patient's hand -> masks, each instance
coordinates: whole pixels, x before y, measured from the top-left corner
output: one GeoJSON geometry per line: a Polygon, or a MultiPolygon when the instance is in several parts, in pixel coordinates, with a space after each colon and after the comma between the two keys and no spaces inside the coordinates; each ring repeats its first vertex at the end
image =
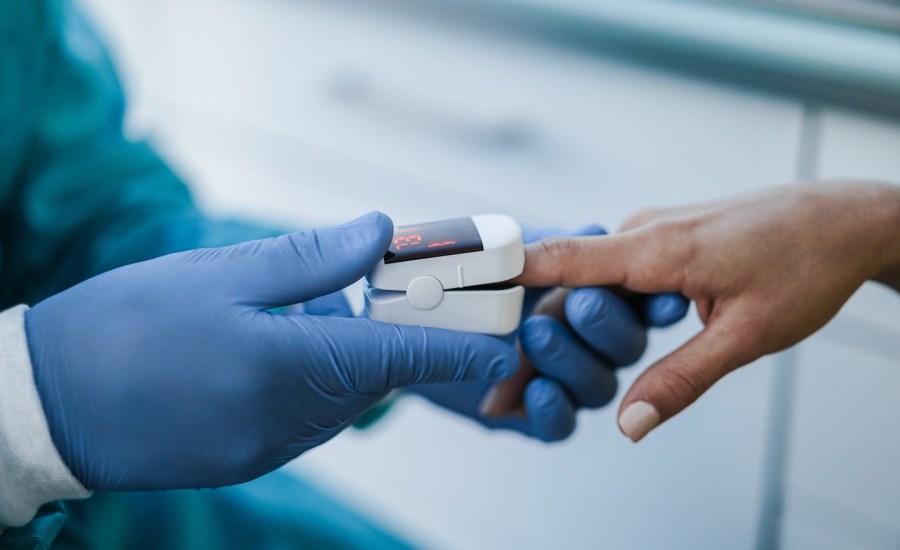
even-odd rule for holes
{"type": "Polygon", "coordinates": [[[868,183],[826,183],[813,185],[782,187],[724,201],[640,212],[627,221],[618,235],[551,239],[527,247],[525,272],[514,281],[527,286],[566,286],[618,285],[633,292],[680,292],[694,301],[705,328],[684,345],[649,368],[634,384],[622,402],[618,423],[626,435],[637,442],[660,423],[677,414],[728,373],[760,357],[793,346],[822,327],[866,280],[875,279],[900,289],[900,187],[868,183]]]}

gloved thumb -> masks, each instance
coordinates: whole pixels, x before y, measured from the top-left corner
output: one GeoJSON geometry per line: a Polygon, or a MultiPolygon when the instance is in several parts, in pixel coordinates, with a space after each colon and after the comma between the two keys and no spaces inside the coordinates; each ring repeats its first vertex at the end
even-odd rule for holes
{"type": "Polygon", "coordinates": [[[234,284],[233,289],[243,303],[256,307],[267,308],[303,302],[343,289],[364,276],[385,254],[393,235],[393,224],[388,215],[375,211],[343,225],[308,231],[285,234],[277,237],[244,243],[226,249],[227,269],[234,284]]]}
{"type": "Polygon", "coordinates": [[[658,425],[679,413],[697,399],[716,382],[730,372],[756,358],[748,345],[743,345],[736,333],[718,326],[710,325],[682,346],[647,369],[634,383],[625,396],[620,407],[618,421],[621,431],[634,442],[638,442],[658,425]]]}

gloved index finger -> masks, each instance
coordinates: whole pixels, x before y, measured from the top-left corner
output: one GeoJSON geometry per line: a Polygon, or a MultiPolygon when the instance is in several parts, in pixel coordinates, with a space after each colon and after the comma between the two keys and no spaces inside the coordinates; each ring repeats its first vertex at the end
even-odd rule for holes
{"type": "Polygon", "coordinates": [[[631,364],[638,360],[646,348],[648,334],[630,307],[609,288],[584,288],[571,291],[566,300],[566,316],[572,329],[595,351],[615,366],[623,366],[631,364]]]}
{"type": "Polygon", "coordinates": [[[535,316],[526,321],[522,331],[522,345],[527,354],[528,359],[537,367],[542,375],[554,380],[567,390],[577,405],[592,408],[599,407],[609,402],[615,395],[617,382],[614,372],[598,357],[592,353],[568,329],[555,319],[545,316],[535,316]]]}
{"type": "Polygon", "coordinates": [[[649,326],[658,327],[667,327],[681,320],[686,315],[690,305],[690,301],[680,293],[672,292],[656,294],[643,297],[640,303],[640,307],[644,322],[649,326]]]}
{"type": "Polygon", "coordinates": [[[312,360],[321,360],[323,347],[329,352],[325,355],[331,364],[327,371],[335,373],[348,390],[366,393],[378,393],[415,384],[482,381],[495,382],[508,377],[518,368],[518,356],[513,347],[499,339],[484,335],[413,326],[395,325],[363,319],[309,316],[286,316],[275,319],[278,326],[266,327],[274,331],[270,337],[279,354],[292,359],[288,364],[307,363],[312,360]]]}
{"type": "MultiPolygon", "coordinates": [[[[380,366],[384,374],[385,390],[416,384],[474,381],[496,382],[512,375],[519,367],[518,355],[514,347],[497,338],[480,334],[462,333],[450,330],[400,325],[392,325],[370,321],[363,321],[370,323],[381,344],[380,366]]],[[[360,365],[363,378],[373,372],[370,359],[360,365]]],[[[376,381],[376,390],[382,390],[376,381]]]]}

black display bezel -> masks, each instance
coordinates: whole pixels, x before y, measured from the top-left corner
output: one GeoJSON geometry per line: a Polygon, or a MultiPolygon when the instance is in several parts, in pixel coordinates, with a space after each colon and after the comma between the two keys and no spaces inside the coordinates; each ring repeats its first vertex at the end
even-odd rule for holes
{"type": "Polygon", "coordinates": [[[483,251],[485,246],[472,217],[465,217],[405,226],[395,228],[391,244],[384,258],[384,264],[390,264],[483,251]]]}

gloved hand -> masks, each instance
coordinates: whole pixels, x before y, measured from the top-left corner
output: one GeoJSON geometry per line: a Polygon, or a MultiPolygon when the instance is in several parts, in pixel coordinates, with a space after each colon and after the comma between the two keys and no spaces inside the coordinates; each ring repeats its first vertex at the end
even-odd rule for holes
{"type": "Polygon", "coordinates": [[[246,481],[268,472],[333,437],[391,389],[417,383],[495,381],[510,375],[518,366],[514,349],[498,339],[443,330],[396,326],[364,320],[299,314],[278,315],[267,309],[305,301],[337,291],[363,276],[384,254],[392,237],[392,223],[384,214],[372,213],[344,226],[250,242],[226,248],[194,250],[112,270],[39,303],[26,313],[26,330],[37,386],[55,446],[77,479],[90,489],[131,490],[222,486],[246,481]]]}
{"type": "MultiPolygon", "coordinates": [[[[568,294],[556,293],[565,302],[554,307],[554,297],[547,295],[548,289],[529,289],[526,293],[522,323],[518,332],[507,339],[510,343],[518,338],[523,352],[521,369],[501,387],[495,388],[493,383],[478,381],[462,384],[440,384],[418,385],[409,389],[442,406],[471,418],[488,427],[514,430],[545,441],[554,441],[566,438],[574,431],[578,408],[597,408],[607,404],[614,396],[618,387],[614,368],[634,363],[646,348],[646,327],[670,325],[685,316],[688,301],[679,294],[640,295],[623,295],[608,288],[596,287],[575,290],[568,294]],[[505,405],[498,408],[506,414],[497,415],[499,400],[510,401],[510,391],[521,406],[520,410],[510,413],[505,405]],[[546,315],[556,308],[555,316],[546,315]]],[[[574,233],[551,229],[524,231],[525,243],[535,242],[551,236],[604,235],[606,230],[598,226],[590,226],[574,233]]]]}

